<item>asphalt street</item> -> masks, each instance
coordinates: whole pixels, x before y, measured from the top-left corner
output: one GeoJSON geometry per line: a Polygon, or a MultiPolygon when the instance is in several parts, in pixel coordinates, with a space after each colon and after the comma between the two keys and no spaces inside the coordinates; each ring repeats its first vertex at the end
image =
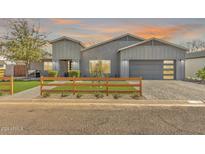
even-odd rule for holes
{"type": "Polygon", "coordinates": [[[106,106],[91,105],[72,105],[60,104],[62,105],[54,104],[39,104],[32,103],[28,104],[0,104],[0,134],[30,134],[34,135],[39,134],[67,135],[72,134],[85,134],[90,135],[99,134],[120,135],[125,134],[130,135],[147,134],[145,135],[154,134],[205,134],[205,107],[203,106],[153,106],[126,106],[104,105],[106,106]]]}

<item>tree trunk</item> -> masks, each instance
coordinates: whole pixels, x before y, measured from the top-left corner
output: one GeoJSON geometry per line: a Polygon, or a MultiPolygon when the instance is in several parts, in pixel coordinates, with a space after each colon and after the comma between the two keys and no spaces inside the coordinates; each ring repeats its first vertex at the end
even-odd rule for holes
{"type": "Polygon", "coordinates": [[[29,69],[29,63],[26,63],[26,78],[30,77],[29,76],[29,71],[28,73],[29,69]]]}

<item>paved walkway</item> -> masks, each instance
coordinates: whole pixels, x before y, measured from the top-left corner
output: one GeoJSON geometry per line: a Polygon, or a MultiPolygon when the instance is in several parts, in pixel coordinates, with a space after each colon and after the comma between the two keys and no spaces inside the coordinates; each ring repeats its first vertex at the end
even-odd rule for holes
{"type": "MultiPolygon", "coordinates": [[[[22,99],[20,100],[24,99],[28,100],[29,99],[33,99],[38,97],[39,95],[40,97],[40,86],[39,86],[29,89],[26,90],[18,93],[16,93],[12,96],[9,95],[5,96],[1,96],[1,99],[22,99]]],[[[53,81],[55,82],[51,82],[54,83],[65,83],[65,81],[53,81]]],[[[46,87],[46,89],[52,89],[56,87],[54,86],[48,86],[50,87],[46,87]]]]}

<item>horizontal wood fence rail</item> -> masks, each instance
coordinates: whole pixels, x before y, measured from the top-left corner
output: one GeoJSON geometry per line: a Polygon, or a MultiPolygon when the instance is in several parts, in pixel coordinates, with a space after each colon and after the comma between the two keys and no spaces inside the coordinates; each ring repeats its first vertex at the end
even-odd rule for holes
{"type": "Polygon", "coordinates": [[[110,93],[136,93],[142,96],[142,78],[134,77],[136,78],[113,78],[105,77],[107,78],[88,77],[41,77],[40,80],[40,92],[41,96],[42,96],[44,92],[53,93],[60,93],[69,92],[74,94],[74,95],[79,92],[85,92],[90,93],[99,92],[106,93],[107,96],[110,93]],[[87,87],[85,86],[98,87],[103,87],[106,89],[104,90],[98,90],[100,89],[92,90],[79,90],[75,88],[82,87],[87,87]],[[134,87],[137,89],[135,90],[112,90],[108,89],[111,87],[134,87]],[[51,89],[45,89],[43,88],[48,86],[61,87],[66,87],[66,86],[71,88],[70,90],[68,89],[59,90],[51,89]],[[120,83],[110,83],[110,81],[131,81],[138,82],[134,84],[134,83],[130,84],[128,83],[124,84],[120,83]],[[44,83],[44,81],[70,81],[70,83],[44,83]],[[78,81],[91,81],[91,83],[85,83],[75,82],[78,81]],[[99,83],[94,83],[94,81],[98,81],[99,83]],[[100,82],[102,82],[104,83],[100,83],[100,82]]]}
{"type": "Polygon", "coordinates": [[[9,77],[0,77],[0,93],[10,93],[8,94],[13,95],[14,87],[13,76],[9,77]]]}

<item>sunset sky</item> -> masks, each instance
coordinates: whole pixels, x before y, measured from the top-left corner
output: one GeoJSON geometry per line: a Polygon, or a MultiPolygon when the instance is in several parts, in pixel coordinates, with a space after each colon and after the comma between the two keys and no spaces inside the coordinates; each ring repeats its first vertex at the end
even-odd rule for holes
{"type": "MultiPolygon", "coordinates": [[[[129,33],[145,38],[155,37],[164,39],[175,43],[182,44],[183,42],[187,42],[193,40],[200,39],[205,40],[205,19],[182,19],[178,18],[174,19],[170,18],[171,19],[161,19],[153,18],[151,19],[147,18],[145,19],[141,18],[133,19],[135,18],[129,19],[104,19],[100,18],[94,19],[56,19],[52,18],[46,19],[39,19],[29,19],[29,21],[36,23],[40,23],[41,28],[41,32],[47,32],[49,40],[51,40],[61,36],[67,36],[82,41],[87,46],[118,36],[122,34],[129,33]]],[[[0,19],[0,35],[7,33],[6,19],[0,19]]]]}

